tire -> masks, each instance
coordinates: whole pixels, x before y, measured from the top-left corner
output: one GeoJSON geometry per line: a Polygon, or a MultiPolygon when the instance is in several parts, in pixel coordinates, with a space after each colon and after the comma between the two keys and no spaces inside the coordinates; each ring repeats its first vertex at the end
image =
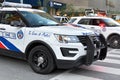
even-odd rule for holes
{"type": "Polygon", "coordinates": [[[39,46],[37,46],[33,48],[30,52],[28,59],[28,61],[30,65],[34,72],[35,71],[37,73],[43,74],[47,74],[51,72],[55,69],[55,66],[53,58],[49,51],[45,46],[41,45],[39,46]]]}
{"type": "Polygon", "coordinates": [[[106,58],[107,54],[107,47],[108,49],[107,45],[107,41],[106,41],[104,36],[101,34],[100,33],[100,38],[99,38],[102,45],[104,45],[104,49],[103,47],[100,51],[99,60],[104,60],[106,58]]]}
{"type": "Polygon", "coordinates": [[[116,49],[120,48],[120,36],[118,35],[113,35],[115,36],[111,36],[108,40],[109,46],[112,48],[116,49]]]}

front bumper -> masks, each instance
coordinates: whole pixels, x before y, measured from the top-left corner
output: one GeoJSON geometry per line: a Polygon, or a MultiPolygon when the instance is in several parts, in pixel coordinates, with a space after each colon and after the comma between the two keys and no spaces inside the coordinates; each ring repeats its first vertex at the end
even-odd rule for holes
{"type": "MultiPolygon", "coordinates": [[[[105,59],[107,52],[107,44],[103,35],[100,35],[98,39],[93,39],[93,37],[89,36],[85,36],[84,39],[86,40],[81,40],[83,45],[87,46],[85,49],[87,54],[85,56],[81,56],[76,60],[57,60],[57,62],[56,63],[58,68],[66,68],[64,69],[69,68],[76,67],[80,65],[84,65],[82,64],[87,65],[91,65],[94,61],[98,60],[102,60],[105,59]]],[[[82,37],[81,39],[83,39],[82,37]]]]}

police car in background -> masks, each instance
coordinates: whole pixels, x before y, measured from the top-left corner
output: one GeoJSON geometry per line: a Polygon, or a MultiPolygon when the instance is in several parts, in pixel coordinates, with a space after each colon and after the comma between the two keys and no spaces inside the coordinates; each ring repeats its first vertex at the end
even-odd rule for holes
{"type": "Polygon", "coordinates": [[[120,24],[111,18],[105,17],[93,16],[89,17],[91,16],[85,16],[81,17],[71,17],[71,18],[68,22],[68,23],[78,25],[84,27],[84,28],[92,30],[96,32],[99,32],[104,35],[107,41],[109,46],[113,48],[120,48],[120,24]]]}
{"type": "Polygon", "coordinates": [[[101,60],[105,59],[107,51],[107,48],[105,39],[101,34],[97,35],[92,31],[80,28],[76,28],[72,27],[72,28],[66,26],[62,26],[57,23],[56,20],[45,12],[40,10],[27,8],[23,8],[23,4],[22,3],[22,8],[16,8],[18,5],[21,6],[21,4],[4,2],[3,4],[8,6],[12,5],[16,6],[15,8],[11,7],[4,7],[0,8],[0,52],[1,54],[22,59],[26,59],[29,63],[31,67],[34,71],[38,73],[45,74],[49,73],[55,69],[56,68],[69,68],[76,67],[83,64],[88,65],[92,64],[93,61],[97,60],[101,60]]]}
{"type": "Polygon", "coordinates": [[[67,23],[69,20],[67,17],[63,16],[52,16],[61,23],[67,23]]]}

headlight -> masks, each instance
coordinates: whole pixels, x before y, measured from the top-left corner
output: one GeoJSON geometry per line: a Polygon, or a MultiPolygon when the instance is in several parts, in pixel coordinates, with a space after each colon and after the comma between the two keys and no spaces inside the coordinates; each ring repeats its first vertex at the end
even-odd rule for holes
{"type": "Polygon", "coordinates": [[[78,43],[79,41],[78,37],[77,36],[67,35],[61,35],[55,34],[55,36],[60,43],[78,43]]]}

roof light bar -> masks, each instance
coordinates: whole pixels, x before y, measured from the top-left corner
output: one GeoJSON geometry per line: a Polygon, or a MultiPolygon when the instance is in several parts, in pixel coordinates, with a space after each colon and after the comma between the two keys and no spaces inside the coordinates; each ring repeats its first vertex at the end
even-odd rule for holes
{"type": "Polygon", "coordinates": [[[19,3],[7,2],[3,2],[2,5],[4,7],[18,7],[27,8],[31,8],[33,7],[29,4],[23,4],[19,3]]]}

